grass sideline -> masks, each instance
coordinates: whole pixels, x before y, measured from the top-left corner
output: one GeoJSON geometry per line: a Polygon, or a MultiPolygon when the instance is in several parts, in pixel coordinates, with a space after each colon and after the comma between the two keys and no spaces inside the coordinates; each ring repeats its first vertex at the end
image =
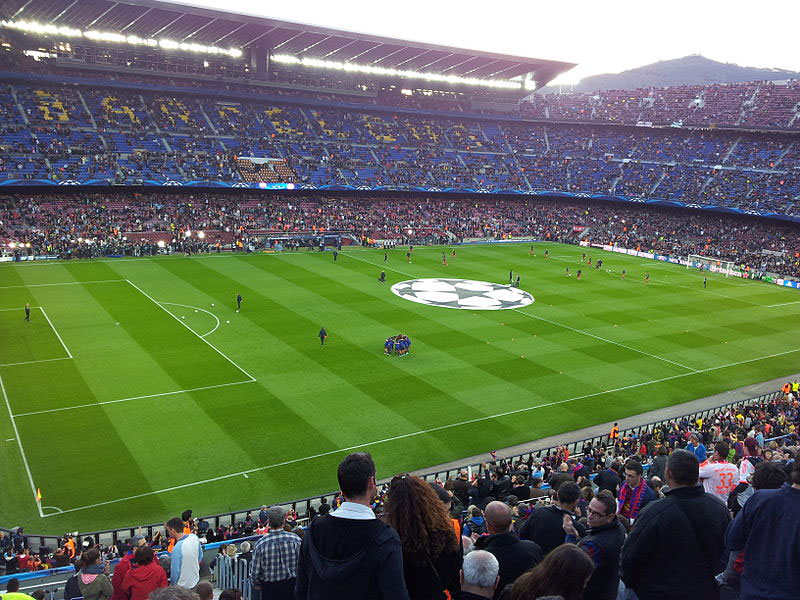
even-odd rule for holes
{"type": "Polygon", "coordinates": [[[700,273],[673,265],[595,250],[587,253],[605,261],[601,270],[580,263],[581,247],[537,243],[534,257],[526,244],[459,246],[448,266],[441,265],[441,247],[416,247],[411,265],[399,247],[383,263],[383,251],[345,249],[334,264],[331,252],[178,257],[0,265],[0,350],[2,477],[6,491],[0,503],[4,526],[23,525],[33,534],[111,528],[161,521],[190,507],[197,514],[223,512],[335,490],[335,466],[346,452],[361,448],[373,452],[381,477],[493,450],[686,401],[795,372],[800,349],[785,345],[798,332],[800,298],[795,290],[710,274],[704,290],[700,273]],[[392,283],[418,277],[452,277],[505,283],[511,269],[537,301],[523,309],[503,311],[451,310],[407,302],[388,291],[392,283]],[[413,338],[412,354],[402,360],[382,356],[383,339],[400,331],[413,338]],[[22,322],[24,303],[33,305],[32,323],[22,322]],[[321,325],[330,333],[324,348],[315,336],[321,325]],[[234,313],[237,290],[244,298],[241,314],[234,313]],[[35,489],[42,490],[42,509],[35,502],[35,489]],[[386,270],[387,284],[377,283],[379,271],[386,270]]]}

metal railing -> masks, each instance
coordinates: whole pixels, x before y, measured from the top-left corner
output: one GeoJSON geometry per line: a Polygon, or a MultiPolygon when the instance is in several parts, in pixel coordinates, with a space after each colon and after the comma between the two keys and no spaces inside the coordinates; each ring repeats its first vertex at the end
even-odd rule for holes
{"type": "Polygon", "coordinates": [[[219,556],[217,560],[214,572],[212,579],[214,586],[220,589],[237,589],[241,591],[243,600],[252,600],[253,592],[249,577],[249,566],[247,561],[237,557],[219,556]]]}
{"type": "MultiPolygon", "coordinates": [[[[620,430],[620,437],[639,436],[651,432],[660,426],[685,420],[695,423],[698,418],[706,419],[731,407],[758,404],[775,400],[781,393],[777,391],[748,399],[729,403],[673,418],[659,420],[620,430]]],[[[583,446],[591,442],[593,447],[607,443],[610,437],[606,434],[568,443],[544,448],[501,458],[508,462],[527,461],[545,457],[556,452],[560,448],[566,448],[572,456],[581,454],[583,446]]],[[[138,535],[153,536],[155,532],[163,530],[163,523],[137,526],[79,534],[83,537],[91,537],[97,544],[108,545],[138,535]]],[[[221,526],[232,526],[259,512],[260,506],[237,511],[202,517],[215,529],[221,526]]],[[[336,492],[329,493],[285,502],[275,502],[270,505],[293,509],[301,517],[306,517],[312,507],[318,508],[321,498],[334,496],[336,492]]],[[[427,481],[439,479],[443,481],[456,476],[461,469],[480,470],[483,466],[479,463],[461,465],[446,470],[422,474],[419,476],[427,481]]],[[[38,541],[39,548],[51,550],[59,545],[60,536],[30,534],[26,534],[29,547],[34,550],[38,541]]],[[[5,532],[9,531],[1,528],[5,532]]]]}

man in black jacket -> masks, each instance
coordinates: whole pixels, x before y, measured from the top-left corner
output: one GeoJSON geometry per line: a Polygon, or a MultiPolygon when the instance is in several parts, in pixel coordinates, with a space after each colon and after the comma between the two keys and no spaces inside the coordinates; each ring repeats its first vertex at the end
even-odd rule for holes
{"type": "Polygon", "coordinates": [[[554,474],[550,477],[549,484],[552,489],[557,492],[561,484],[565,482],[574,482],[575,480],[574,476],[569,471],[569,465],[565,462],[561,462],[558,467],[558,472],[554,474]]]}
{"type": "Polygon", "coordinates": [[[614,461],[610,468],[600,471],[595,477],[594,482],[597,486],[599,490],[606,490],[616,497],[621,480],[619,472],[621,466],[619,462],[614,461]]]}
{"type": "Polygon", "coordinates": [[[522,540],[511,530],[512,522],[512,513],[509,506],[499,501],[493,501],[486,506],[485,515],[489,536],[480,536],[474,544],[477,549],[488,551],[496,557],[499,564],[499,580],[494,597],[497,598],[507,584],[512,583],[523,573],[537,564],[543,559],[542,549],[534,542],[527,540],[522,540]]]}
{"type": "Polygon", "coordinates": [[[650,503],[641,510],[623,547],[621,556],[622,578],[628,588],[632,589],[640,600],[683,600],[689,598],[708,600],[719,600],[719,588],[714,576],[719,570],[718,562],[724,548],[724,537],[730,517],[726,508],[719,500],[706,493],[699,483],[699,463],[694,453],[678,449],[669,456],[665,472],[670,488],[665,498],[650,503]]]}
{"type": "MultiPolygon", "coordinates": [[[[564,514],[573,519],[576,506],[581,494],[580,489],[574,481],[569,481],[561,484],[551,505],[537,507],[531,514],[522,526],[519,533],[519,537],[524,540],[531,540],[537,544],[545,555],[558,546],[565,542],[565,536],[563,528],[564,514]]],[[[584,535],[586,530],[583,525],[575,521],[574,525],[580,536],[584,535]]]]}
{"type": "Polygon", "coordinates": [[[619,582],[619,557],[625,538],[625,528],[616,516],[617,501],[608,490],[600,490],[589,504],[587,521],[589,528],[586,536],[580,539],[571,518],[564,516],[564,527],[567,543],[575,543],[589,555],[595,564],[595,569],[585,589],[584,597],[593,600],[615,600],[618,594],[619,582]]]}
{"type": "Polygon", "coordinates": [[[409,600],[404,578],[401,542],[396,531],[376,518],[370,506],[377,493],[374,464],[369,453],[355,453],[347,456],[338,467],[338,481],[345,501],[337,510],[313,520],[303,539],[297,570],[296,599],[333,600],[344,598],[351,600],[409,600]]]}

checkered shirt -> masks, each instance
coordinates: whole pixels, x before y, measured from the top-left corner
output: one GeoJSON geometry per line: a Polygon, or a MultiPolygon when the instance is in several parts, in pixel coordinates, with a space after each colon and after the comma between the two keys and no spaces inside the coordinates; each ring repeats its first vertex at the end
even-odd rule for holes
{"type": "Polygon", "coordinates": [[[293,533],[282,530],[278,530],[267,533],[257,543],[254,550],[250,572],[250,580],[253,585],[260,587],[260,582],[276,582],[296,577],[298,560],[301,543],[300,537],[293,533]]]}

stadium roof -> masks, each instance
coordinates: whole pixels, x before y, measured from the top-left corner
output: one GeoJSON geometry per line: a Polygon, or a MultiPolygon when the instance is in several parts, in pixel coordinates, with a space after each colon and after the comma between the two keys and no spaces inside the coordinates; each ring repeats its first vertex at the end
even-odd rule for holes
{"type": "Polygon", "coordinates": [[[251,47],[267,48],[276,54],[286,54],[304,58],[353,63],[395,69],[419,71],[481,79],[509,79],[531,73],[538,86],[544,85],[559,74],[573,68],[573,63],[537,59],[416,42],[359,33],[154,0],[6,0],[4,18],[15,21],[35,21],[41,23],[78,28],[118,32],[128,35],[167,38],[181,42],[245,49],[251,47]]]}

